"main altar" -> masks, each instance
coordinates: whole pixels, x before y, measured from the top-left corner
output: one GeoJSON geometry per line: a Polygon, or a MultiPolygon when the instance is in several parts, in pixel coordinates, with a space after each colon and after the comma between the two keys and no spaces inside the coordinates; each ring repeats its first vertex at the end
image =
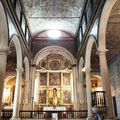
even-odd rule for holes
{"type": "Polygon", "coordinates": [[[66,107],[64,106],[55,106],[57,107],[51,106],[45,106],[43,109],[43,111],[52,111],[52,119],[57,120],[58,120],[58,115],[57,111],[65,111],[66,109],[66,107]]]}
{"type": "Polygon", "coordinates": [[[57,107],[51,106],[44,106],[43,110],[46,111],[65,111],[66,109],[66,107],[64,106],[55,106],[57,107]]]}

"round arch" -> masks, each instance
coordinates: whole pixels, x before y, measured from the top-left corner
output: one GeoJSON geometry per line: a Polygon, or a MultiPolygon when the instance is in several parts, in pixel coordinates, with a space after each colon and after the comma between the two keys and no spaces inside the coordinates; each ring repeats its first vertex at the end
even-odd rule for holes
{"type": "Polygon", "coordinates": [[[1,2],[0,3],[0,16],[3,16],[1,17],[0,18],[0,28],[3,28],[1,29],[0,30],[0,49],[7,49],[8,47],[8,29],[6,16],[4,8],[1,2]]]}
{"type": "Polygon", "coordinates": [[[99,36],[98,34],[99,38],[98,36],[99,40],[99,43],[98,44],[100,52],[102,49],[102,51],[106,51],[106,30],[108,21],[110,14],[111,11],[113,7],[117,1],[118,0],[107,0],[103,8],[103,9],[100,20],[99,29],[99,36]]]}
{"type": "MultiPolygon", "coordinates": [[[[22,81],[22,74],[23,70],[22,63],[22,47],[21,46],[19,37],[17,35],[13,35],[10,40],[9,48],[12,44],[15,46],[16,53],[17,63],[16,67],[17,67],[16,71],[17,70],[16,80],[15,85],[14,102],[13,101],[14,104],[13,109],[13,113],[12,117],[13,119],[19,116],[18,114],[19,112],[18,113],[19,109],[19,106],[18,108],[19,104],[19,99],[18,99],[20,96],[20,86],[21,88],[20,84],[22,81]]],[[[22,98],[23,97],[19,98],[22,99],[22,98]]]]}
{"type": "Polygon", "coordinates": [[[22,50],[19,38],[17,35],[13,35],[11,38],[11,40],[9,46],[10,47],[12,43],[14,44],[16,52],[17,58],[17,68],[21,68],[22,70],[22,50]]]}
{"type": "Polygon", "coordinates": [[[91,101],[92,103],[91,94],[92,87],[91,84],[91,76],[90,72],[91,68],[91,58],[92,48],[95,43],[96,45],[97,46],[95,37],[91,35],[88,39],[88,40],[86,48],[85,59],[85,66],[86,80],[86,96],[87,100],[88,114],[88,118],[92,116],[92,108],[91,101]]]}
{"type": "Polygon", "coordinates": [[[106,63],[107,63],[106,60],[107,62],[105,54],[106,50],[107,52],[106,47],[106,37],[107,29],[107,25],[111,11],[112,11],[112,9],[117,2],[117,0],[107,0],[103,8],[100,20],[99,28],[99,32],[98,37],[99,38],[98,43],[98,50],[102,53],[104,53],[104,57],[99,57],[100,59],[101,74],[103,85],[103,90],[107,91],[106,92],[106,102],[107,100],[106,104],[108,108],[107,114],[108,116],[106,117],[113,118],[114,118],[114,113],[112,103],[111,94],[110,90],[111,92],[111,88],[110,84],[108,67],[106,63]],[[103,60],[105,64],[102,63],[103,60]]]}
{"type": "Polygon", "coordinates": [[[14,95],[15,82],[16,76],[14,75],[10,75],[8,76],[4,79],[4,83],[3,96],[2,98],[3,108],[7,109],[5,108],[9,106],[12,110],[13,109],[13,105],[12,107],[14,95]]]}
{"type": "Polygon", "coordinates": [[[6,85],[9,81],[11,79],[15,78],[17,76],[13,75],[9,75],[11,76],[6,77],[4,81],[4,85],[6,85]]]}
{"type": "Polygon", "coordinates": [[[97,50],[97,45],[96,40],[94,36],[90,36],[88,39],[87,47],[86,48],[85,61],[85,68],[86,68],[90,69],[91,67],[91,55],[92,49],[94,42],[96,44],[96,48],[97,50]]]}
{"type": "Polygon", "coordinates": [[[35,63],[33,64],[38,64],[40,60],[47,56],[48,55],[52,53],[54,53],[59,54],[65,57],[70,60],[71,63],[74,64],[76,63],[75,59],[71,53],[66,49],[62,47],[58,46],[50,46],[46,47],[40,50],[36,55],[33,62],[35,63]]]}
{"type": "MultiPolygon", "coordinates": [[[[71,63],[71,64],[75,65],[73,64],[76,64],[76,60],[72,54],[66,49],[62,47],[58,46],[48,46],[44,48],[39,51],[36,55],[33,61],[34,62],[32,63],[37,65],[39,62],[41,60],[47,56],[53,53],[54,55],[54,53],[57,54],[61,55],[67,58],[71,63]]],[[[33,75],[32,82],[32,90],[34,90],[34,86],[35,82],[34,83],[35,79],[35,68],[36,70],[35,66],[32,70],[33,74],[31,75],[33,75]]],[[[75,73],[76,73],[74,68],[73,73],[74,71],[73,76],[73,77],[76,81],[75,77],[75,73]]],[[[34,91],[32,91],[32,97],[34,97],[34,91]]],[[[76,100],[73,100],[74,98],[71,99],[74,101],[76,100]]]]}

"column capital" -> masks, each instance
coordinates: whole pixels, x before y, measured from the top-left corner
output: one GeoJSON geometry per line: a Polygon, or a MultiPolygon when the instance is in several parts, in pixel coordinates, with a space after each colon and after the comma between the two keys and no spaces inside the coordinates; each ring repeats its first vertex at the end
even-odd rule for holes
{"type": "Polygon", "coordinates": [[[91,72],[92,69],[90,68],[85,68],[85,71],[86,73],[91,72]]]}
{"type": "Polygon", "coordinates": [[[9,47],[5,47],[7,48],[1,48],[0,51],[0,55],[7,54],[9,50],[9,47]]]}

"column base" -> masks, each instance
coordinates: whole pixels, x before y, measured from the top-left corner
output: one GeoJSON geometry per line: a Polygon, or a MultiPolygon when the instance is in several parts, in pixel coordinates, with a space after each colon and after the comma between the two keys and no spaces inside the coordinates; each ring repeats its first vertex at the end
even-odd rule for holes
{"type": "Polygon", "coordinates": [[[94,120],[96,119],[92,116],[90,116],[85,119],[87,120],[94,120]]]}
{"type": "Polygon", "coordinates": [[[18,117],[13,117],[9,120],[22,120],[18,117]]]}

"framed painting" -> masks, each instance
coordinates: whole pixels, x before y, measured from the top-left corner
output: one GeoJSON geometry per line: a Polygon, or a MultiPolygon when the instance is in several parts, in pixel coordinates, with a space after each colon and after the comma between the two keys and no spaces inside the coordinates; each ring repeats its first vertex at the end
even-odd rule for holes
{"type": "Polygon", "coordinates": [[[42,86],[46,86],[47,84],[47,73],[40,73],[40,85],[42,86]]]}
{"type": "Polygon", "coordinates": [[[40,103],[45,104],[46,102],[46,97],[47,93],[46,90],[40,90],[39,97],[39,99],[40,103]]]}
{"type": "Polygon", "coordinates": [[[70,85],[70,73],[63,73],[63,85],[68,86],[70,85]]]}
{"type": "Polygon", "coordinates": [[[64,90],[63,93],[63,102],[66,103],[71,103],[71,94],[70,90],[64,90]]]}
{"type": "Polygon", "coordinates": [[[49,68],[52,70],[59,70],[61,67],[59,60],[52,60],[49,64],[49,68]]]}
{"type": "Polygon", "coordinates": [[[49,85],[52,86],[60,86],[61,84],[61,74],[59,73],[50,73],[49,76],[49,85]]]}

